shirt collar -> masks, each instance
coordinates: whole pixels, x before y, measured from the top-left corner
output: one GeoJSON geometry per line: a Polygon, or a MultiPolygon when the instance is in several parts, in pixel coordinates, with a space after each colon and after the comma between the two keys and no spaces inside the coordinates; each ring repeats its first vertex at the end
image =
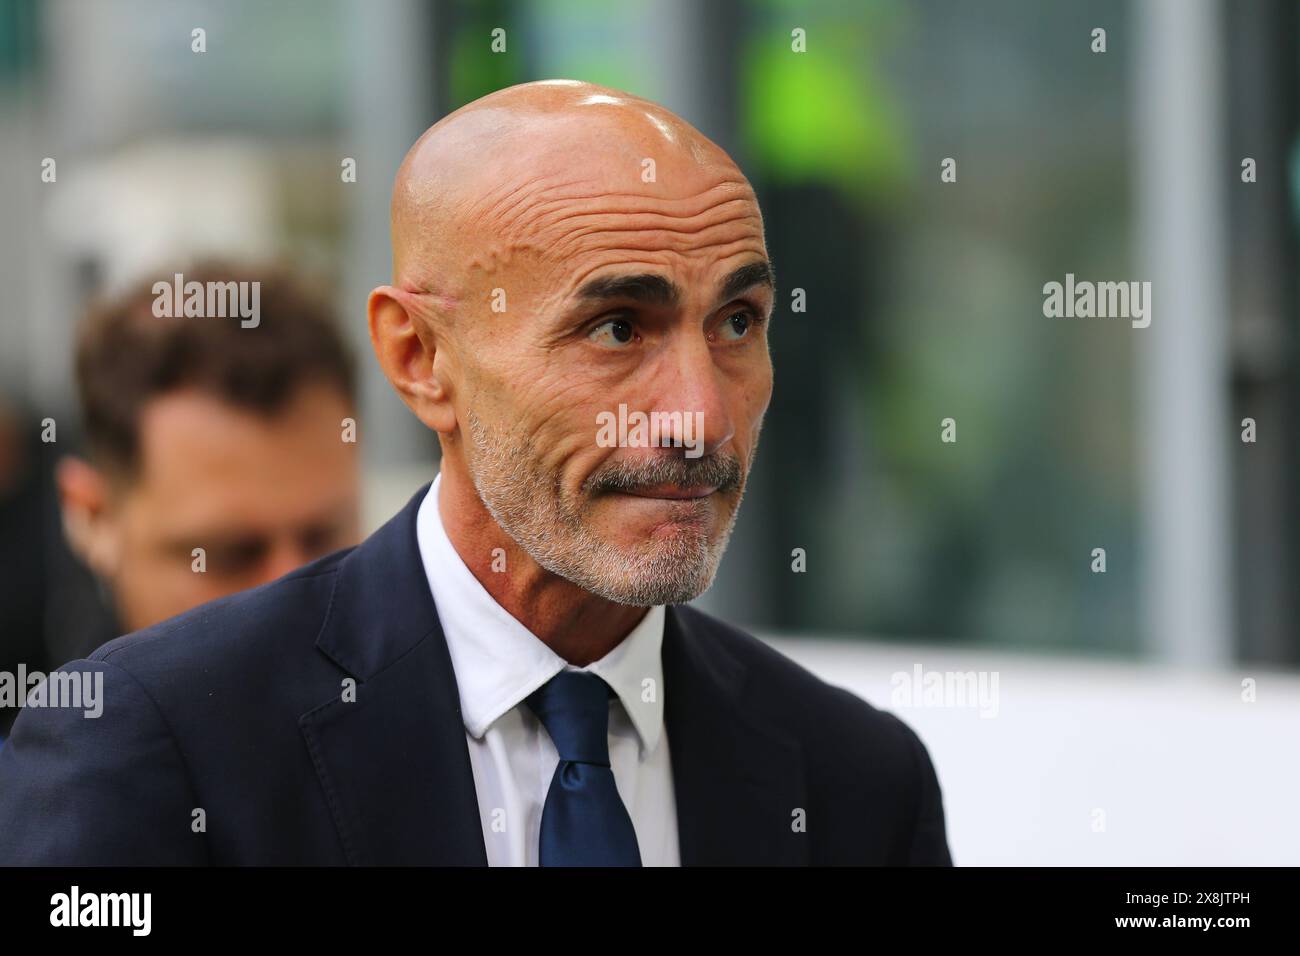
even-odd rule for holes
{"type": "Polygon", "coordinates": [[[588,671],[599,675],[615,692],[636,729],[643,757],[657,747],[663,728],[663,680],[661,651],[664,625],[664,606],[651,607],[632,631],[604,657],[582,668],[569,664],[495,601],[464,563],[444,530],[438,506],[440,475],[435,478],[418,509],[416,528],[420,555],[446,639],[456,677],[464,726],[475,739],[481,738],[491,724],[562,670],[588,671]]]}

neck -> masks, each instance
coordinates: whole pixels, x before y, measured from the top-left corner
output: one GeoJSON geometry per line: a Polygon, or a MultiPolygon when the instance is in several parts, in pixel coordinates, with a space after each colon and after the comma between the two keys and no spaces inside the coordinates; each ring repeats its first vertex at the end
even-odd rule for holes
{"type": "Polygon", "coordinates": [[[564,660],[576,666],[584,666],[605,656],[641,621],[648,609],[618,604],[599,597],[542,568],[505,533],[488,512],[462,465],[444,454],[439,483],[439,513],[446,535],[470,571],[495,601],[564,660]]]}

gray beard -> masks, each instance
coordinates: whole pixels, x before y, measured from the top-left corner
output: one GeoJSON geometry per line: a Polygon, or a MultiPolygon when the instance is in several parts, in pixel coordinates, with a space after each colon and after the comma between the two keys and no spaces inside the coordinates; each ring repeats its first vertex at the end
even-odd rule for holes
{"type": "MultiPolygon", "coordinates": [[[[686,603],[710,588],[730,537],[739,508],[740,495],[729,519],[713,540],[701,529],[689,525],[670,537],[649,541],[635,550],[624,550],[594,535],[578,511],[565,500],[558,476],[545,474],[535,467],[537,457],[530,443],[488,427],[471,411],[466,419],[472,453],[466,463],[476,491],[494,520],[539,566],[589,592],[615,603],[640,607],[686,603]]],[[[743,478],[738,488],[743,495],[743,478]]]]}

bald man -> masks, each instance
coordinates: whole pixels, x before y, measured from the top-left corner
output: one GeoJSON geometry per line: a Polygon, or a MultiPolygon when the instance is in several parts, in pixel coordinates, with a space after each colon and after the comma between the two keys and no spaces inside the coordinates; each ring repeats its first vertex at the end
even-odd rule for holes
{"type": "Polygon", "coordinates": [[[439,475],[373,537],[278,580],[112,642],[66,669],[80,680],[103,680],[103,715],[90,719],[71,706],[25,709],[0,760],[0,862],[52,864],[424,864],[590,866],[725,864],[950,864],[939,785],[925,746],[904,722],[821,680],[751,636],[684,605],[710,586],[737,514],[774,383],[766,335],[775,300],[760,211],[749,182],[722,150],[669,111],[626,93],[568,80],[516,85],[473,102],[436,123],[411,149],[397,174],[392,203],[393,279],[368,297],[369,334],[386,377],[443,448],[439,475]]]}

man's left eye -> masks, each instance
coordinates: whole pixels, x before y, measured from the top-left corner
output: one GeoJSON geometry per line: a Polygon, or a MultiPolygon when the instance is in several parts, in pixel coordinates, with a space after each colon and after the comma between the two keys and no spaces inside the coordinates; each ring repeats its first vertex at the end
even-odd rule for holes
{"type": "Polygon", "coordinates": [[[723,321],[719,328],[721,338],[734,341],[745,337],[754,323],[753,314],[746,310],[742,310],[731,314],[723,321]]]}

